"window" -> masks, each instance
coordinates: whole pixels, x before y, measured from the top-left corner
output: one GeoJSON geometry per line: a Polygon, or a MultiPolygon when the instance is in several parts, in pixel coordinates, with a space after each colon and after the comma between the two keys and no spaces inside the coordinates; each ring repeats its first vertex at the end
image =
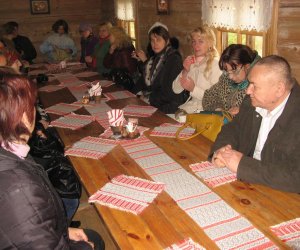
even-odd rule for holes
{"type": "Polygon", "coordinates": [[[257,50],[260,55],[266,55],[266,45],[265,45],[267,33],[271,25],[272,14],[273,12],[273,0],[229,0],[202,0],[202,10],[203,16],[202,18],[204,23],[216,29],[217,37],[217,45],[219,52],[223,51],[227,46],[233,43],[241,43],[247,45],[253,49],[257,50]]]}
{"type": "Polygon", "coordinates": [[[135,0],[115,0],[115,9],[117,20],[117,25],[123,28],[131,38],[135,47],[136,47],[136,43],[137,41],[136,37],[135,16],[135,4],[136,6],[135,0]]]}
{"type": "Polygon", "coordinates": [[[217,41],[217,47],[220,53],[222,51],[231,44],[242,44],[247,45],[258,52],[259,55],[263,56],[266,54],[264,49],[265,47],[264,40],[265,42],[265,33],[259,32],[252,32],[242,31],[236,30],[238,31],[231,30],[229,31],[225,29],[217,29],[217,41]]]}

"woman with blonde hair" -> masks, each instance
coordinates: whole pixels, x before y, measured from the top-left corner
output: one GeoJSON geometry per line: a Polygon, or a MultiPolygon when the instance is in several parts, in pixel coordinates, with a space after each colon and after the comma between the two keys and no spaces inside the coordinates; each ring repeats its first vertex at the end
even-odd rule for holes
{"type": "Polygon", "coordinates": [[[218,53],[216,47],[216,39],[213,30],[206,26],[193,29],[189,36],[194,53],[186,58],[183,63],[183,69],[174,81],[173,84],[173,91],[177,94],[187,90],[190,96],[186,102],[179,106],[179,110],[175,113],[195,113],[203,110],[202,104],[202,100],[205,90],[208,89],[217,82],[222,72],[218,66],[218,53]]]}
{"type": "Polygon", "coordinates": [[[109,50],[104,59],[103,63],[106,68],[110,69],[127,70],[129,74],[133,77],[137,70],[137,61],[130,56],[135,49],[132,43],[131,39],[126,33],[123,28],[119,27],[112,27],[110,30],[110,36],[109,38],[110,42],[110,46],[109,50]]]}

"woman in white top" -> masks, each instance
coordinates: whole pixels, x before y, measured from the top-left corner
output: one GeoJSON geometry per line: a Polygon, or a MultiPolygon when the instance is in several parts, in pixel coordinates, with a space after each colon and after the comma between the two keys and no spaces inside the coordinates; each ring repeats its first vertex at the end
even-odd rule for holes
{"type": "Polygon", "coordinates": [[[222,72],[219,68],[218,64],[219,56],[216,47],[216,39],[213,30],[206,26],[195,28],[189,36],[194,53],[186,58],[183,63],[184,68],[174,81],[172,86],[173,90],[176,94],[180,93],[185,90],[189,92],[190,96],[186,102],[179,106],[179,111],[182,110],[188,113],[192,113],[202,111],[202,100],[205,90],[209,88],[216,83],[217,83],[222,72]]]}

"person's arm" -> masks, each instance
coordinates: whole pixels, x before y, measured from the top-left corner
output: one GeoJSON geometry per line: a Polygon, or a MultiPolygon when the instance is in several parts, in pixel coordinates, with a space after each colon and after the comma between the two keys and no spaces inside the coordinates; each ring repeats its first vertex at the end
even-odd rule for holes
{"type": "Polygon", "coordinates": [[[71,57],[75,57],[77,53],[77,50],[74,40],[70,38],[69,45],[68,44],[68,49],[72,50],[71,51],[71,53],[69,53],[73,56],[71,57]]]}
{"type": "Polygon", "coordinates": [[[46,38],[42,44],[40,45],[40,49],[41,53],[45,54],[53,51],[54,49],[51,42],[50,42],[49,38],[46,38]]]}
{"type": "Polygon", "coordinates": [[[214,111],[220,108],[222,108],[222,91],[225,91],[224,86],[224,82],[225,76],[226,75],[222,74],[219,79],[217,83],[212,86],[208,89],[204,91],[202,102],[203,109],[209,111],[214,111]]]}
{"type": "Polygon", "coordinates": [[[173,92],[177,94],[181,93],[184,89],[181,84],[180,80],[182,77],[182,73],[181,71],[173,82],[172,84],[172,88],[173,92]]]}
{"type": "Polygon", "coordinates": [[[126,48],[120,51],[120,55],[119,59],[121,63],[121,68],[126,68],[130,74],[132,76],[136,71],[137,73],[137,63],[136,59],[132,58],[132,56],[131,55],[134,50],[133,46],[132,48],[126,48]]]}
{"type": "Polygon", "coordinates": [[[183,103],[184,103],[183,94],[184,93],[178,94],[174,93],[172,89],[172,85],[174,80],[182,70],[182,59],[180,55],[176,53],[174,53],[169,57],[165,63],[164,68],[164,72],[161,81],[162,87],[162,91],[160,101],[160,110],[161,110],[165,113],[173,113],[179,108],[177,107],[183,103]]]}

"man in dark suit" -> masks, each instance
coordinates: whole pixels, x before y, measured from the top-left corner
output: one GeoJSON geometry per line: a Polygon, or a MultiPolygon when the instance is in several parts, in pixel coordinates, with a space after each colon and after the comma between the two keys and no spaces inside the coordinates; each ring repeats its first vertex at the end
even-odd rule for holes
{"type": "Polygon", "coordinates": [[[290,192],[300,193],[300,118],[299,114],[300,108],[300,87],[296,81],[292,76],[290,66],[286,60],[279,56],[272,55],[264,58],[257,62],[257,63],[250,72],[248,77],[249,83],[246,96],[241,106],[240,111],[232,122],[224,126],[212,148],[212,152],[210,156],[214,165],[221,167],[226,167],[237,174],[239,180],[251,183],[257,183],[269,186],[273,188],[290,192]]]}

